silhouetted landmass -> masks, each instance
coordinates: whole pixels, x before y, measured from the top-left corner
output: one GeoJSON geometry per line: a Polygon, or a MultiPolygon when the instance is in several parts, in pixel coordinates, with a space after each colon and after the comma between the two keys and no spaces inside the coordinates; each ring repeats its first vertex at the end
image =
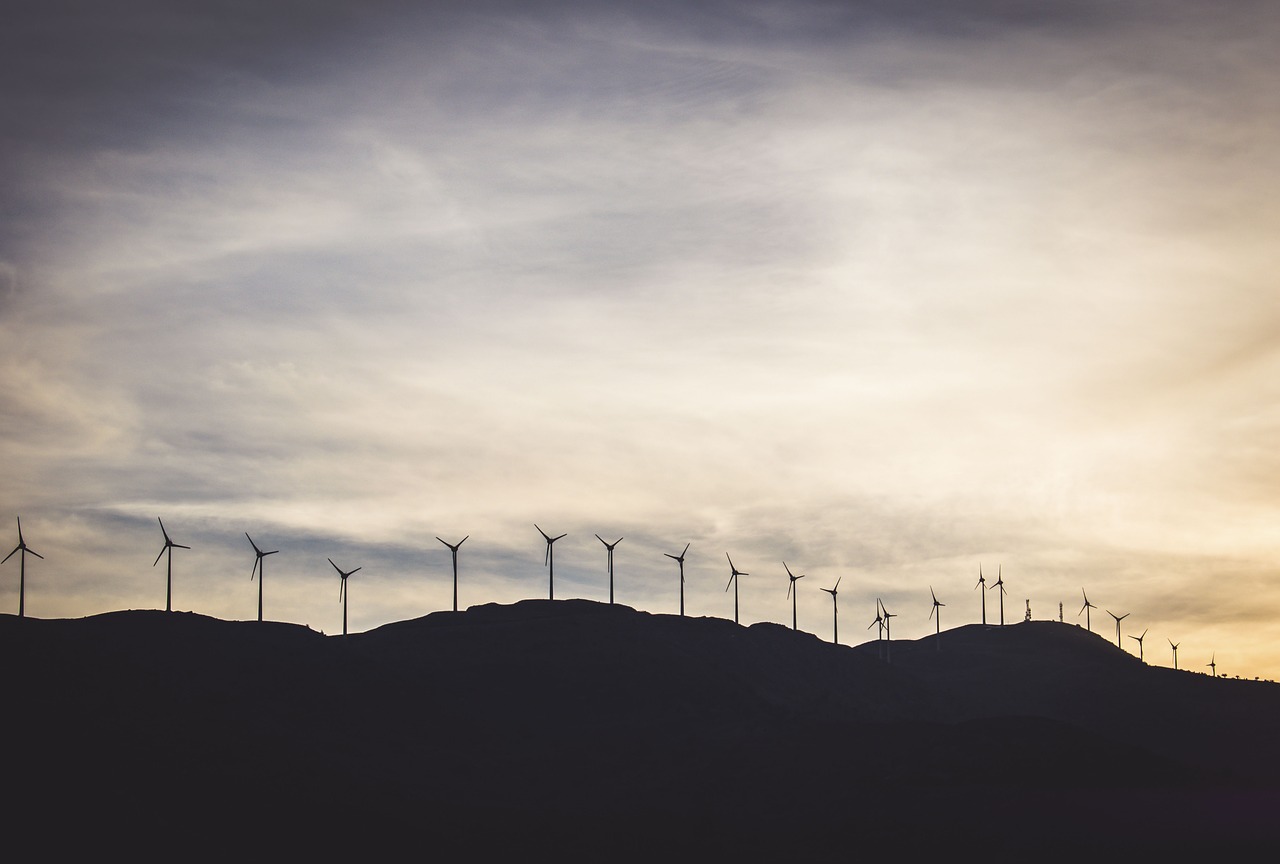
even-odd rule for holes
{"type": "Polygon", "coordinates": [[[650,614],[588,601],[533,601],[437,613],[341,638],[284,623],[228,622],[188,613],[129,611],[61,621],[0,616],[5,675],[0,741],[13,752],[3,772],[8,849],[74,852],[116,849],[138,856],[182,858],[185,853],[388,856],[403,849],[480,859],[512,855],[600,861],[818,855],[824,859],[963,850],[1051,859],[1086,854],[1214,853],[1272,846],[1272,818],[1280,802],[1280,684],[1225,679],[1145,665],[1096,634],[1056,621],[962,627],[916,641],[894,640],[887,664],[877,642],[839,647],[779,625],[650,614]]]}

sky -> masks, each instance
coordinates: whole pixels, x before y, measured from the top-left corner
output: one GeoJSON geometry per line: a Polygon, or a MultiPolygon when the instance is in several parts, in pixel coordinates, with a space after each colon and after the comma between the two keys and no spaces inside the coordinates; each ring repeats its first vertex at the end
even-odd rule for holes
{"type": "MultiPolygon", "coordinates": [[[[609,599],[605,541],[614,542],[615,600],[650,613],[676,614],[684,546],[686,614],[732,618],[729,559],[740,571],[740,623],[791,623],[790,567],[799,629],[831,640],[836,582],[841,643],[873,640],[877,600],[892,613],[893,639],[933,634],[932,590],[944,629],[981,620],[979,578],[1004,581],[1004,616],[1084,623],[1113,641],[1122,614],[1122,648],[1153,663],[1203,671],[1250,678],[1280,676],[1280,245],[1280,7],[1262,2],[744,2],[144,2],[10,2],[0,48],[0,516],[6,553],[21,521],[27,546],[25,614],[55,619],[165,606],[162,520],[174,542],[173,609],[237,620],[256,618],[253,541],[266,551],[265,617],[341,633],[338,566],[347,571],[351,631],[452,608],[449,542],[458,542],[460,607],[550,596],[542,529],[554,537],[555,598],[609,599]]],[[[0,612],[17,614],[20,555],[0,566],[0,612]]],[[[986,592],[987,619],[998,622],[1000,594],[986,592]]]]}

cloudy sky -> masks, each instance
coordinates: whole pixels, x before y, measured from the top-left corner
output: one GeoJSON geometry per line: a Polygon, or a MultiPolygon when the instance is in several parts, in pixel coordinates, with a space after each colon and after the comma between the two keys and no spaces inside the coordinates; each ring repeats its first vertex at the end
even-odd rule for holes
{"type": "MultiPolygon", "coordinates": [[[[929,589],[943,602],[943,628],[979,620],[978,574],[1006,574],[1005,615],[1084,622],[1082,588],[1094,604],[1091,628],[1115,639],[1114,611],[1149,662],[1201,669],[1214,657],[1227,675],[1280,676],[1280,245],[1280,9],[1264,2],[706,2],[188,2],[15,2],[0,37],[0,512],[42,556],[27,559],[26,614],[50,618],[165,605],[160,518],[175,542],[173,608],[238,620],[256,616],[252,539],[280,553],[267,559],[266,617],[340,632],[339,580],[326,558],[350,570],[350,627],[358,631],[451,606],[449,542],[460,540],[461,606],[548,596],[541,527],[555,536],[555,597],[608,598],[604,539],[614,541],[617,601],[657,614],[678,611],[677,553],[685,546],[688,614],[732,617],[728,554],[741,571],[741,621],[791,623],[784,562],[798,575],[798,625],[829,640],[837,579],[842,643],[872,639],[877,597],[894,613],[894,637],[931,634],[929,589]]],[[[18,556],[0,568],[0,610],[18,611],[18,556]]]]}

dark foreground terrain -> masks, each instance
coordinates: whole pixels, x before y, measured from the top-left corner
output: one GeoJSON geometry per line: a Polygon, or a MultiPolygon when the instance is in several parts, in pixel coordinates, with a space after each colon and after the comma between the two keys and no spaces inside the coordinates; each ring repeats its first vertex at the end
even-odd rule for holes
{"type": "Polygon", "coordinates": [[[770,623],[743,628],[726,620],[655,615],[587,601],[532,601],[425,616],[346,637],[329,637],[293,624],[221,621],[189,613],[131,611],[67,620],[0,618],[5,695],[0,704],[5,849],[53,856],[123,852],[135,859],[184,859],[231,855],[377,859],[690,860],[701,858],[864,860],[870,855],[981,854],[997,859],[1214,855],[1276,848],[1280,818],[1280,684],[1225,679],[1149,666],[1080,627],[1053,622],[962,627],[922,641],[854,646],[836,646],[770,623]]]}

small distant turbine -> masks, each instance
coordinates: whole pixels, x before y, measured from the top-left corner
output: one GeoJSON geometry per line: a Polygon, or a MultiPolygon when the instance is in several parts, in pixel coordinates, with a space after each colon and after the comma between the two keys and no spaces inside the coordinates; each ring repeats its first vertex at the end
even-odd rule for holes
{"type": "Polygon", "coordinates": [[[1211,669],[1211,675],[1216,678],[1216,652],[1211,655],[1211,660],[1209,664],[1205,664],[1211,669]]]}
{"type": "Polygon", "coordinates": [[[1176,671],[1178,669],[1177,660],[1177,651],[1180,643],[1174,643],[1170,640],[1168,640],[1171,646],[1173,655],[1173,667],[1176,671]]]}
{"type": "Polygon", "coordinates": [[[931,586],[930,586],[932,605],[930,616],[932,618],[936,616],[935,627],[935,644],[940,651],[940,615],[939,608],[946,605],[940,602],[936,597],[931,586]]]}
{"type": "Polygon", "coordinates": [[[1108,610],[1105,611],[1114,618],[1116,623],[1117,639],[1117,646],[1121,648],[1121,637],[1120,622],[1131,613],[1125,613],[1124,615],[1118,616],[1108,610]]]}
{"type": "Polygon", "coordinates": [[[190,549],[191,547],[175,543],[169,538],[161,520],[158,518],[164,539],[164,546],[153,563],[153,567],[157,565],[159,560],[168,553],[167,570],[166,612],[172,611],[171,608],[172,569],[171,565],[172,559],[172,549],[177,548],[190,549]]]}
{"type": "Polygon", "coordinates": [[[600,540],[607,550],[607,565],[609,581],[609,602],[611,606],[614,602],[614,580],[613,559],[614,547],[624,539],[621,537],[612,544],[605,541],[596,533],[597,540],[600,540]]]}
{"type": "Polygon", "coordinates": [[[686,545],[678,557],[669,553],[664,553],[665,557],[671,558],[677,562],[679,566],[679,574],[680,616],[684,617],[685,611],[684,592],[685,578],[683,572],[684,557],[688,549],[690,544],[686,542],[686,545]]]}
{"type": "Polygon", "coordinates": [[[263,583],[264,579],[263,560],[267,555],[276,554],[280,550],[275,550],[268,552],[264,552],[260,549],[256,545],[250,536],[245,532],[246,536],[254,550],[256,556],[254,566],[251,572],[251,582],[257,574],[259,587],[258,598],[257,619],[260,623],[263,619],[263,583]]]}
{"type": "Polygon", "coordinates": [[[891,637],[890,618],[897,617],[897,613],[889,613],[880,600],[880,606],[881,612],[884,617],[885,641],[885,652],[886,662],[888,662],[891,649],[891,637]]]}
{"type": "Polygon", "coordinates": [[[549,567],[549,599],[554,599],[554,572],[553,543],[567,535],[565,534],[559,535],[553,538],[548,535],[539,527],[535,523],[535,527],[546,541],[546,552],[544,558],[544,565],[549,567]]]}
{"type": "Polygon", "coordinates": [[[804,578],[805,573],[798,576],[793,575],[784,561],[784,567],[790,580],[787,593],[793,601],[793,631],[797,631],[796,598],[799,592],[794,590],[794,585],[799,579],[804,578]]]}
{"type": "Polygon", "coordinates": [[[43,556],[28,547],[24,541],[19,516],[17,520],[19,537],[18,544],[0,563],[4,563],[15,554],[21,552],[20,559],[20,596],[18,617],[25,617],[25,555],[29,553],[43,560],[43,556]]]}
{"type": "Polygon", "coordinates": [[[340,601],[343,606],[343,635],[347,636],[347,593],[345,589],[348,577],[363,568],[358,567],[350,571],[343,571],[330,559],[328,559],[331,564],[341,577],[340,596],[340,601]]]}
{"type": "Polygon", "coordinates": [[[1135,639],[1139,646],[1139,653],[1140,661],[1143,661],[1143,640],[1148,630],[1144,629],[1143,633],[1138,636],[1133,636],[1131,635],[1127,638],[1135,639]]]}
{"type": "Polygon", "coordinates": [[[985,600],[986,588],[984,576],[980,564],[980,573],[979,578],[975,586],[975,589],[980,589],[982,612],[982,624],[987,625],[985,600]]]}
{"type": "Polygon", "coordinates": [[[1004,597],[1007,593],[1002,581],[1002,564],[998,572],[998,579],[992,586],[992,590],[998,590],[1000,603],[1000,626],[1004,627],[1004,612],[1003,603],[1004,597]]]}
{"type": "Polygon", "coordinates": [[[883,639],[884,633],[884,619],[881,613],[881,608],[879,599],[877,597],[876,606],[876,615],[872,622],[868,625],[868,629],[873,626],[878,626],[877,640],[883,639]]]}
{"type": "Polygon", "coordinates": [[[731,568],[731,576],[725,588],[726,592],[731,584],[734,589],[734,619],[735,623],[739,623],[739,592],[738,590],[739,576],[751,574],[742,571],[738,571],[734,565],[730,557],[725,553],[731,568]]]}
{"type": "Polygon", "coordinates": [[[453,612],[458,611],[458,581],[457,558],[459,547],[470,537],[467,535],[455,544],[451,544],[437,536],[437,540],[447,547],[451,552],[453,576],[453,612]]]}
{"type": "Polygon", "coordinates": [[[821,590],[830,594],[833,599],[833,643],[838,645],[838,586],[842,577],[838,577],[837,582],[831,589],[821,588],[821,590]]]}
{"type": "Polygon", "coordinates": [[[1096,606],[1088,601],[1087,595],[1082,587],[1082,594],[1084,601],[1084,603],[1080,611],[1086,614],[1086,622],[1087,628],[1091,633],[1091,624],[1089,612],[1092,608],[1096,608],[1096,606]]]}

